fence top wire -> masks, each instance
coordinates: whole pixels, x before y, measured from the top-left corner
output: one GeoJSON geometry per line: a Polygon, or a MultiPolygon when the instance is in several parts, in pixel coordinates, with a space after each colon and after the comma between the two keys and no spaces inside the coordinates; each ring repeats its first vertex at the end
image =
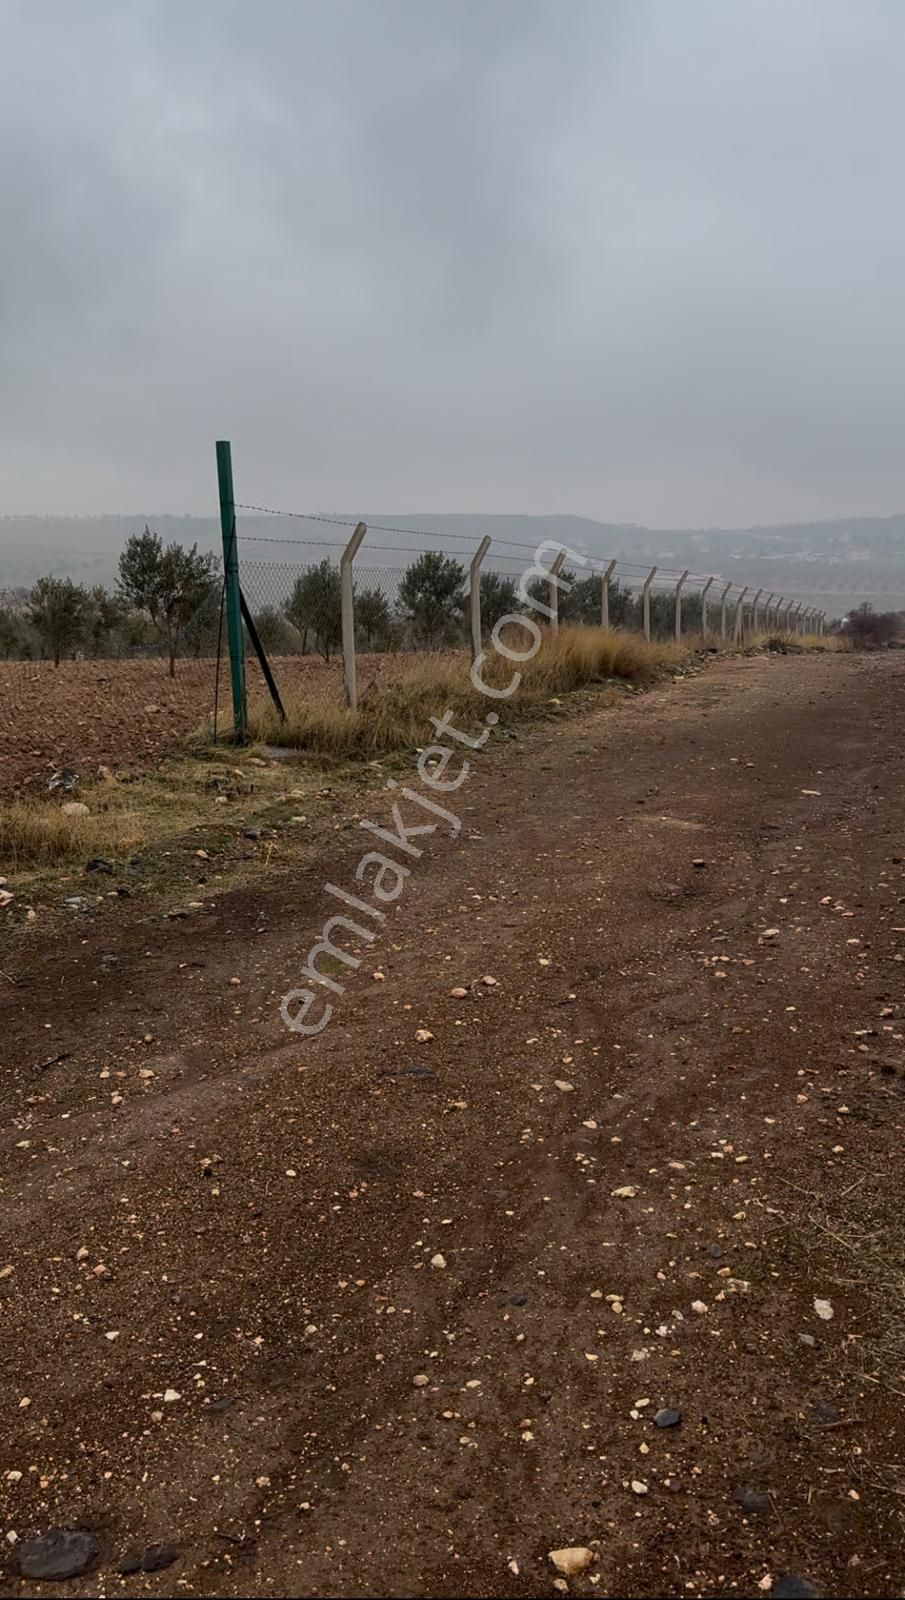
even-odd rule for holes
{"type": "MultiPolygon", "coordinates": [[[[236,502],[235,509],[265,515],[353,528],[358,525],[356,520],[335,517],[321,513],[304,513],[267,507],[260,505],[236,502]]],[[[454,533],[415,527],[368,522],[368,531],[374,531],[410,535],[444,543],[465,543],[474,546],[474,535],[454,533]]],[[[246,542],[260,542],[315,545],[325,547],[334,542],[338,548],[340,542],[272,538],[265,536],[242,535],[246,542]]],[[[539,545],[493,536],[492,547],[508,548],[530,555],[536,551],[539,545]]],[[[574,556],[603,569],[608,565],[610,559],[575,550],[574,556]]],[[[641,563],[620,559],[617,566],[647,573],[653,563],[641,563]]],[[[381,549],[406,554],[419,552],[405,548],[371,545],[370,549],[381,549]]],[[[658,573],[680,577],[682,569],[659,566],[658,573]]]]}
{"type": "MultiPolygon", "coordinates": [[[[442,551],[449,543],[464,543],[474,548],[474,535],[374,522],[367,522],[368,531],[395,533],[432,540],[432,544],[425,547],[408,546],[404,547],[368,544],[367,552],[415,557],[432,549],[442,551]]],[[[668,583],[671,588],[684,570],[653,563],[616,558],[614,579],[627,578],[630,587],[639,587],[654,565],[656,569],[652,590],[668,583]]],[[[353,529],[357,526],[357,519],[336,517],[325,513],[305,513],[248,503],[235,502],[235,510],[353,529]]],[[[743,585],[718,574],[688,573],[686,586],[710,583],[720,591],[728,585],[727,599],[740,595],[744,588],[746,601],[754,601],[756,585],[743,585]]],[[[240,534],[243,542],[287,545],[320,549],[343,549],[346,541],[323,539],[286,538],[240,534]]],[[[491,550],[503,547],[532,557],[539,546],[493,536],[491,550]]],[[[574,550],[573,554],[596,572],[602,572],[609,564],[609,558],[574,550]]],[[[502,557],[496,564],[491,554],[487,567],[499,569],[503,562],[516,564],[516,557],[502,557]]],[[[793,603],[800,591],[793,590],[783,598],[793,603]]],[[[584,565],[576,577],[587,576],[584,565]]]]}

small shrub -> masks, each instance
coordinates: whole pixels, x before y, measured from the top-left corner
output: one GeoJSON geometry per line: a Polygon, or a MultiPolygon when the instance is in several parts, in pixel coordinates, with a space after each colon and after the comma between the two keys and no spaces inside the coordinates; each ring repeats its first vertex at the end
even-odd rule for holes
{"type": "Polygon", "coordinates": [[[865,602],[849,614],[843,625],[843,633],[851,642],[855,648],[868,649],[883,647],[900,636],[903,630],[903,614],[892,612],[875,612],[870,604],[865,602]]]}

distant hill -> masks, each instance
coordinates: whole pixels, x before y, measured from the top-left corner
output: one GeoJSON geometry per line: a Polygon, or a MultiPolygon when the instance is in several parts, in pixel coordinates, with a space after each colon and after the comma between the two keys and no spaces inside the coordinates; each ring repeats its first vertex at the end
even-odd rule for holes
{"type": "MultiPolygon", "coordinates": [[[[534,546],[544,538],[557,539],[584,553],[640,566],[657,565],[719,576],[819,603],[831,614],[840,614],[865,598],[879,607],[901,608],[905,603],[905,514],[884,518],[859,518],[734,529],[651,529],[631,524],[612,524],[575,516],[424,514],[364,513],[371,528],[360,561],[363,565],[404,566],[408,551],[424,547],[423,529],[464,561],[484,533],[496,541],[492,556],[516,563],[520,555],[500,541],[534,546]],[[375,530],[374,523],[390,525],[393,533],[375,530]]],[[[139,512],[101,517],[0,516],[0,590],[27,586],[44,573],[67,575],[87,583],[113,583],[120,550],[128,536],[149,524],[164,538],[217,551],[221,543],[218,519],[139,512]]],[[[290,563],[316,560],[326,553],[336,554],[347,530],[326,523],[244,514],[239,525],[246,559],[290,563]]]]}

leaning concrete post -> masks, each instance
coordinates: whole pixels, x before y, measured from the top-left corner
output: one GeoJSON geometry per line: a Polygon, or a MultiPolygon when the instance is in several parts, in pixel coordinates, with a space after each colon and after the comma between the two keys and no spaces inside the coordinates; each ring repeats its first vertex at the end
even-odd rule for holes
{"type": "Polygon", "coordinates": [[[682,631],[682,591],[689,574],[686,568],[677,581],[675,591],[675,637],[677,642],[681,641],[682,631]]]}
{"type": "Polygon", "coordinates": [[[749,590],[747,586],[742,589],[736,604],[734,619],[733,636],[735,643],[742,642],[744,633],[743,618],[743,607],[745,596],[749,590]]]}
{"type": "Polygon", "coordinates": [[[707,600],[708,592],[714,581],[713,577],[709,577],[706,581],[703,587],[701,597],[701,631],[702,641],[706,642],[708,634],[708,602],[707,600]]]}
{"type": "Polygon", "coordinates": [[[759,629],[759,602],[760,598],[763,593],[763,588],[759,588],[755,595],[752,604],[752,628],[755,635],[759,629]]]}
{"type": "Polygon", "coordinates": [[[346,704],[354,711],[357,707],[357,694],[352,563],[367,531],[366,523],[359,522],[340,559],[341,628],[344,669],[346,704]]]}
{"type": "Polygon", "coordinates": [[[610,624],[609,613],[609,587],[612,574],[617,564],[616,560],[611,560],[603,574],[602,581],[601,612],[601,623],[603,628],[609,628],[610,624]]]}
{"type": "Polygon", "coordinates": [[[769,631],[770,625],[770,608],[775,592],[771,592],[765,603],[764,610],[764,626],[766,631],[769,631]]]}
{"type": "Polygon", "coordinates": [[[491,544],[490,536],[484,536],[469,566],[469,606],[472,658],[473,664],[481,654],[482,646],[480,589],[480,571],[481,565],[491,544]]]}
{"type": "Polygon", "coordinates": [[[654,566],[644,581],[642,591],[642,605],[643,631],[645,640],[649,642],[651,637],[650,614],[650,587],[657,570],[654,566]]]}
{"type": "Polygon", "coordinates": [[[566,551],[562,550],[555,558],[549,569],[549,580],[548,584],[550,616],[550,628],[553,633],[557,633],[559,628],[558,597],[559,585],[557,580],[565,560],[566,551]]]}

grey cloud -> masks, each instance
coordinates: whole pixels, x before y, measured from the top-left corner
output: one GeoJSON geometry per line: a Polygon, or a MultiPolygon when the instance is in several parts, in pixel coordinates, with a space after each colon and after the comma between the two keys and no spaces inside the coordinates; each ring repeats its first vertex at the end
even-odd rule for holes
{"type": "Polygon", "coordinates": [[[777,0],[319,0],[6,3],[0,86],[0,193],[4,226],[0,312],[0,458],[7,510],[105,511],[138,505],[209,511],[213,500],[212,439],[232,437],[240,493],[295,507],[577,512],[614,521],[712,524],[899,509],[904,354],[900,304],[905,245],[898,195],[905,113],[898,82],[905,18],[896,0],[803,0],[792,7],[777,0]]]}

